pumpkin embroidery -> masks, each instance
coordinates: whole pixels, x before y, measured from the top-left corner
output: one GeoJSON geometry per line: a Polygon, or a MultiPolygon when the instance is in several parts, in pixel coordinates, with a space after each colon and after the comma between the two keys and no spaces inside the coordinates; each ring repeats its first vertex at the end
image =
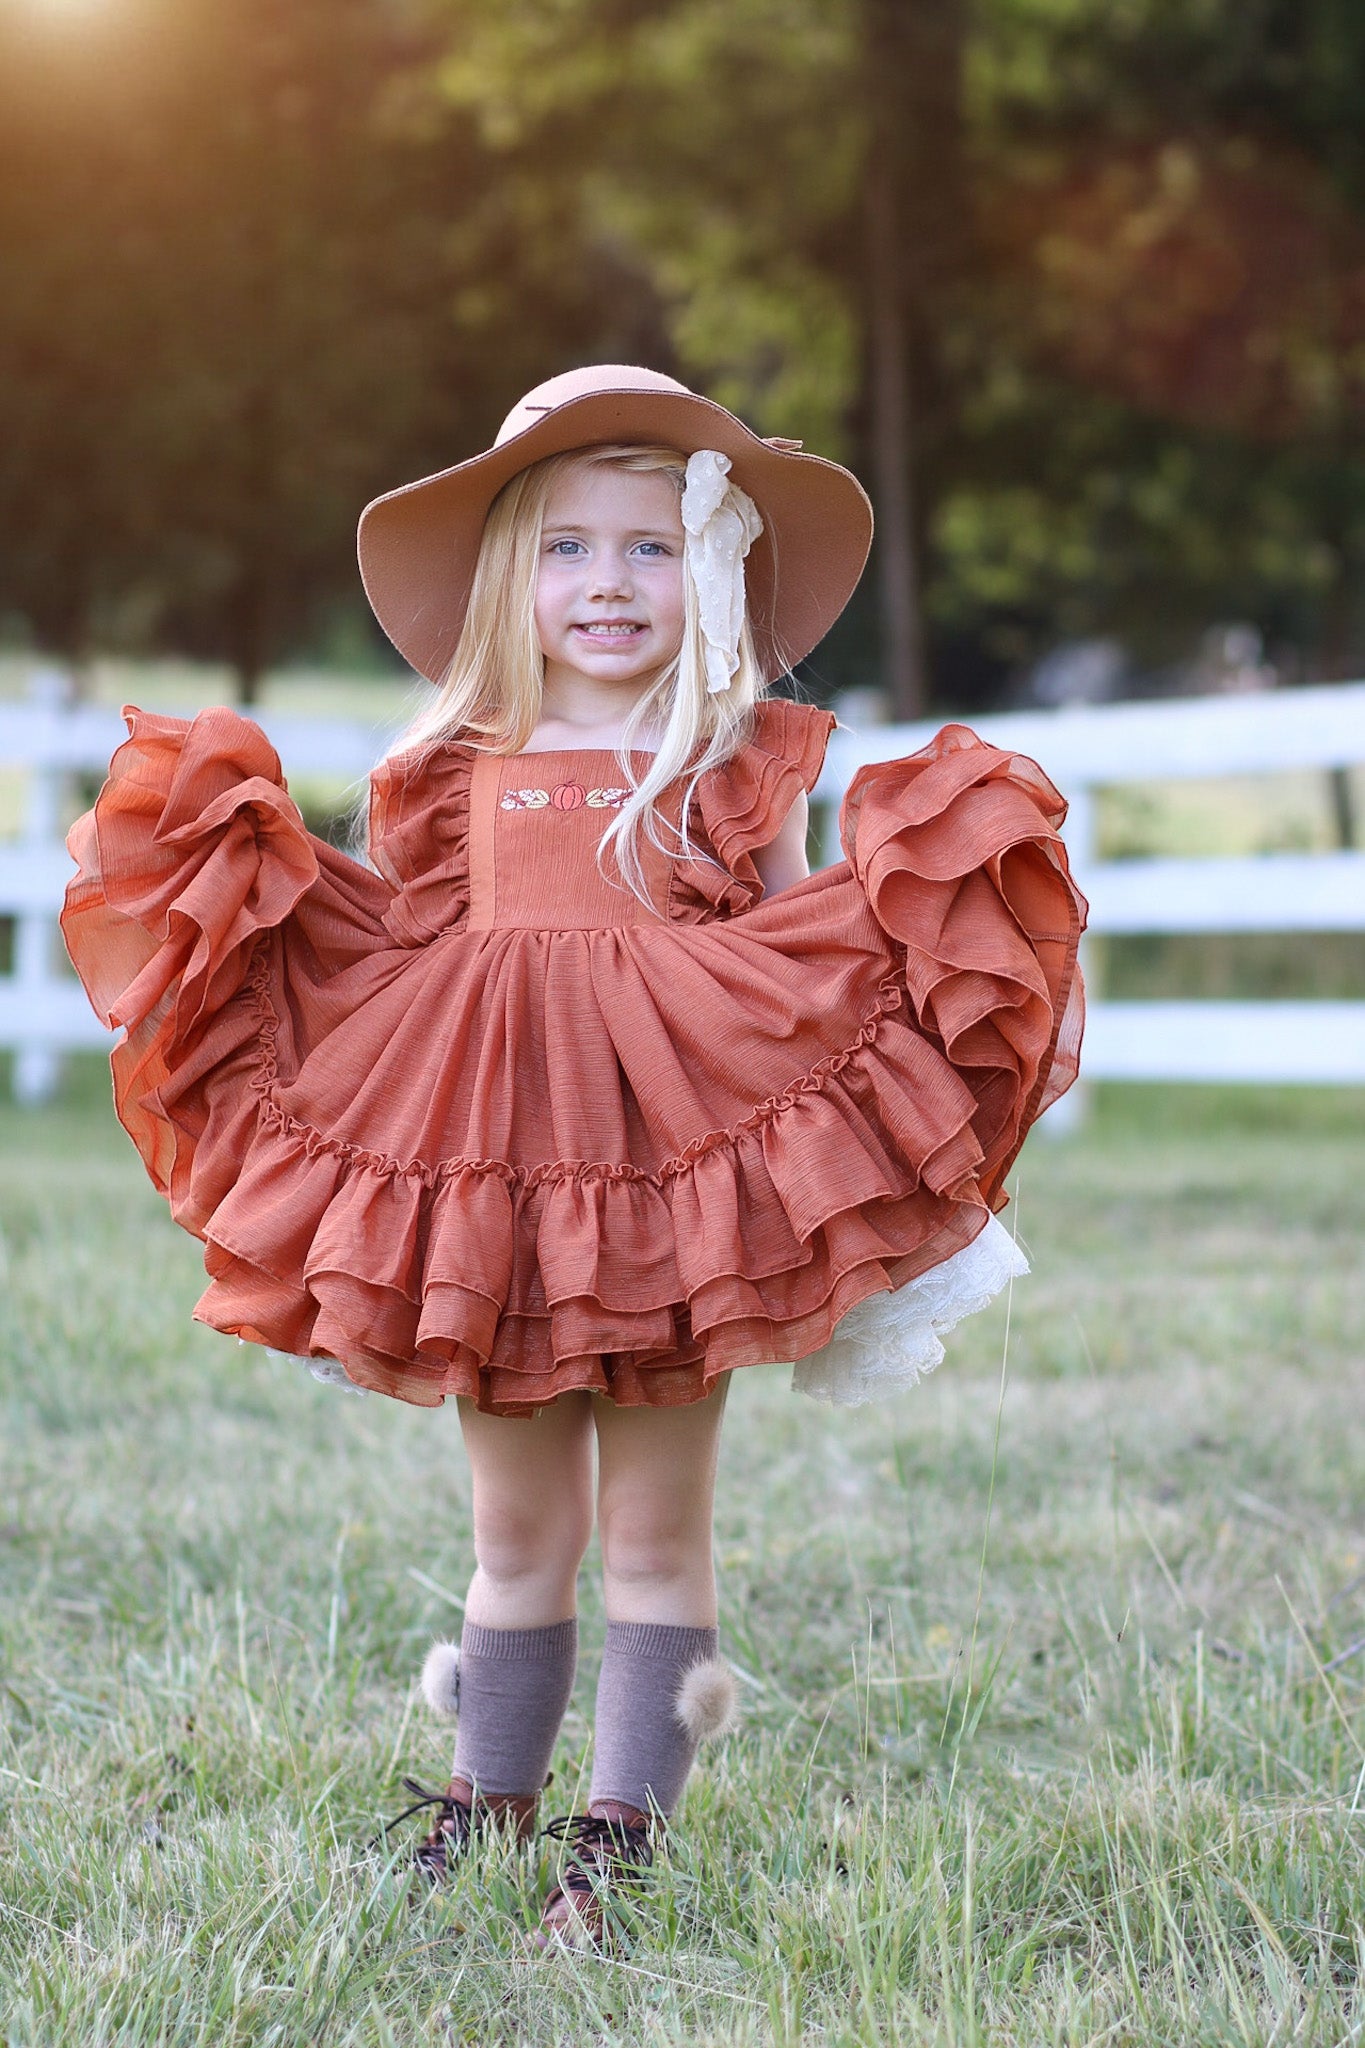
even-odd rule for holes
{"type": "Polygon", "coordinates": [[[501,808],[508,811],[551,808],[563,812],[572,811],[585,806],[592,809],[619,808],[631,793],[627,789],[610,787],[587,790],[580,783],[568,782],[555,787],[552,791],[538,788],[507,790],[501,798],[501,808]]]}

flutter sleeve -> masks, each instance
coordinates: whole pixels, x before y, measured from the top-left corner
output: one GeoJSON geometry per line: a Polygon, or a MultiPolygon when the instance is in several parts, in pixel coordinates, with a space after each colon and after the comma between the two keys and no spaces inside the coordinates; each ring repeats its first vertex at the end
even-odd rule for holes
{"type": "Polygon", "coordinates": [[[681,866],[677,875],[674,915],[701,917],[736,914],[762,899],[763,887],[752,855],[775,839],[794,802],[818,782],[835,719],[830,712],[775,697],[758,705],[752,738],[733,758],[704,778],[698,786],[695,817],[701,859],[681,866]]]}
{"type": "Polygon", "coordinates": [[[417,947],[466,921],[469,910],[469,834],[472,749],[448,743],[416,758],[400,755],[382,762],[371,776],[369,852],[375,867],[397,892],[383,922],[399,945],[417,947]]]}

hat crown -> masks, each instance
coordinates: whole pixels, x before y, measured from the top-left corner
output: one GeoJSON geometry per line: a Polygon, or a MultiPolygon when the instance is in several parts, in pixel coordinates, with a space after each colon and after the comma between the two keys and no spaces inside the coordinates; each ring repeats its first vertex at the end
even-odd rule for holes
{"type": "Polygon", "coordinates": [[[494,446],[500,446],[535,425],[544,415],[573,400],[600,393],[628,391],[681,393],[691,396],[687,386],[662,373],[636,365],[605,364],[584,366],[552,377],[525,394],[510,411],[499,429],[494,446]]]}

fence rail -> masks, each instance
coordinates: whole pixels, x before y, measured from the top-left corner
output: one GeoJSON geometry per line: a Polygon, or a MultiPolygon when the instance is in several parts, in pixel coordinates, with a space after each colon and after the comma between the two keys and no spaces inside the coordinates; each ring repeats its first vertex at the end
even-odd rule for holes
{"type": "MultiPolygon", "coordinates": [[[[1096,836],[1096,792],[1126,782],[1345,768],[1365,760],[1365,683],[1266,694],[1000,715],[973,721],[982,738],[1038,758],[1071,802],[1067,846],[1092,908],[1091,930],[1099,934],[1318,931],[1365,931],[1365,852],[1260,854],[1241,858],[1100,860],[1096,836]]],[[[125,733],[110,711],[62,704],[60,679],[38,672],[31,702],[0,704],[0,766],[24,771],[25,804],[20,838],[0,843],[0,916],[15,924],[11,972],[0,976],[0,1046],[14,1050],[14,1091],[23,1100],[39,1100],[53,1089],[62,1051],[110,1043],[61,960],[55,921],[70,866],[60,839],[62,785],[71,772],[100,772],[125,733]]],[[[1087,1079],[1365,1083],[1365,1002],[1111,1002],[1092,1004],[1082,1072],[1087,1079]]],[[[266,715],[260,720],[290,774],[323,774],[359,781],[382,750],[386,735],[361,723],[266,715]]],[[[837,859],[837,803],[859,765],[912,752],[933,735],[934,723],[836,733],[816,796],[823,809],[824,857],[837,859]]]]}
{"type": "MultiPolygon", "coordinates": [[[[12,1090],[19,1101],[36,1102],[47,1098],[56,1086],[63,1051],[110,1047],[115,1039],[96,1019],[82,990],[66,966],[56,920],[72,868],[61,833],[63,786],[72,773],[102,773],[127,731],[119,714],[103,708],[67,705],[65,679],[56,671],[36,670],[28,702],[0,702],[0,769],[22,770],[25,788],[19,838],[0,842],[0,918],[13,920],[11,972],[0,975],[0,1047],[14,1052],[12,1090]]],[[[259,721],[279,753],[287,776],[321,775],[361,781],[389,742],[387,732],[360,722],[265,714],[259,721]]]]}
{"type": "MultiPolygon", "coordinates": [[[[1097,935],[1365,930],[1365,852],[1256,854],[1242,857],[1100,859],[1097,828],[1097,791],[1135,781],[1167,781],[1348,768],[1365,760],[1365,683],[1278,692],[998,715],[972,721],[982,738],[1037,758],[1071,803],[1065,838],[1076,875],[1091,904],[1090,930],[1097,935]]],[[[1365,1002],[1292,1001],[1120,1002],[1098,999],[1090,1005],[1081,1074],[1085,1080],[1162,1080],[1355,1085],[1365,1083],[1365,1002]]],[[[936,721],[836,735],[817,795],[826,799],[826,857],[837,855],[837,800],[860,765],[910,752],[932,738],[936,721]]],[[[1077,1116],[1082,1098],[1078,1091],[1050,1112],[1055,1126],[1077,1116]]]]}

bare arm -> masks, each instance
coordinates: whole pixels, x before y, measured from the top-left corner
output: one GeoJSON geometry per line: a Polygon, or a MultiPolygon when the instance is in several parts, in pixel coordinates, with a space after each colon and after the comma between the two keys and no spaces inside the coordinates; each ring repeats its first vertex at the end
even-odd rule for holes
{"type": "Polygon", "coordinates": [[[809,807],[806,794],[802,791],[792,805],[777,835],[767,846],[754,850],[752,856],[766,895],[782,890],[805,878],[810,872],[806,852],[809,807]]]}

